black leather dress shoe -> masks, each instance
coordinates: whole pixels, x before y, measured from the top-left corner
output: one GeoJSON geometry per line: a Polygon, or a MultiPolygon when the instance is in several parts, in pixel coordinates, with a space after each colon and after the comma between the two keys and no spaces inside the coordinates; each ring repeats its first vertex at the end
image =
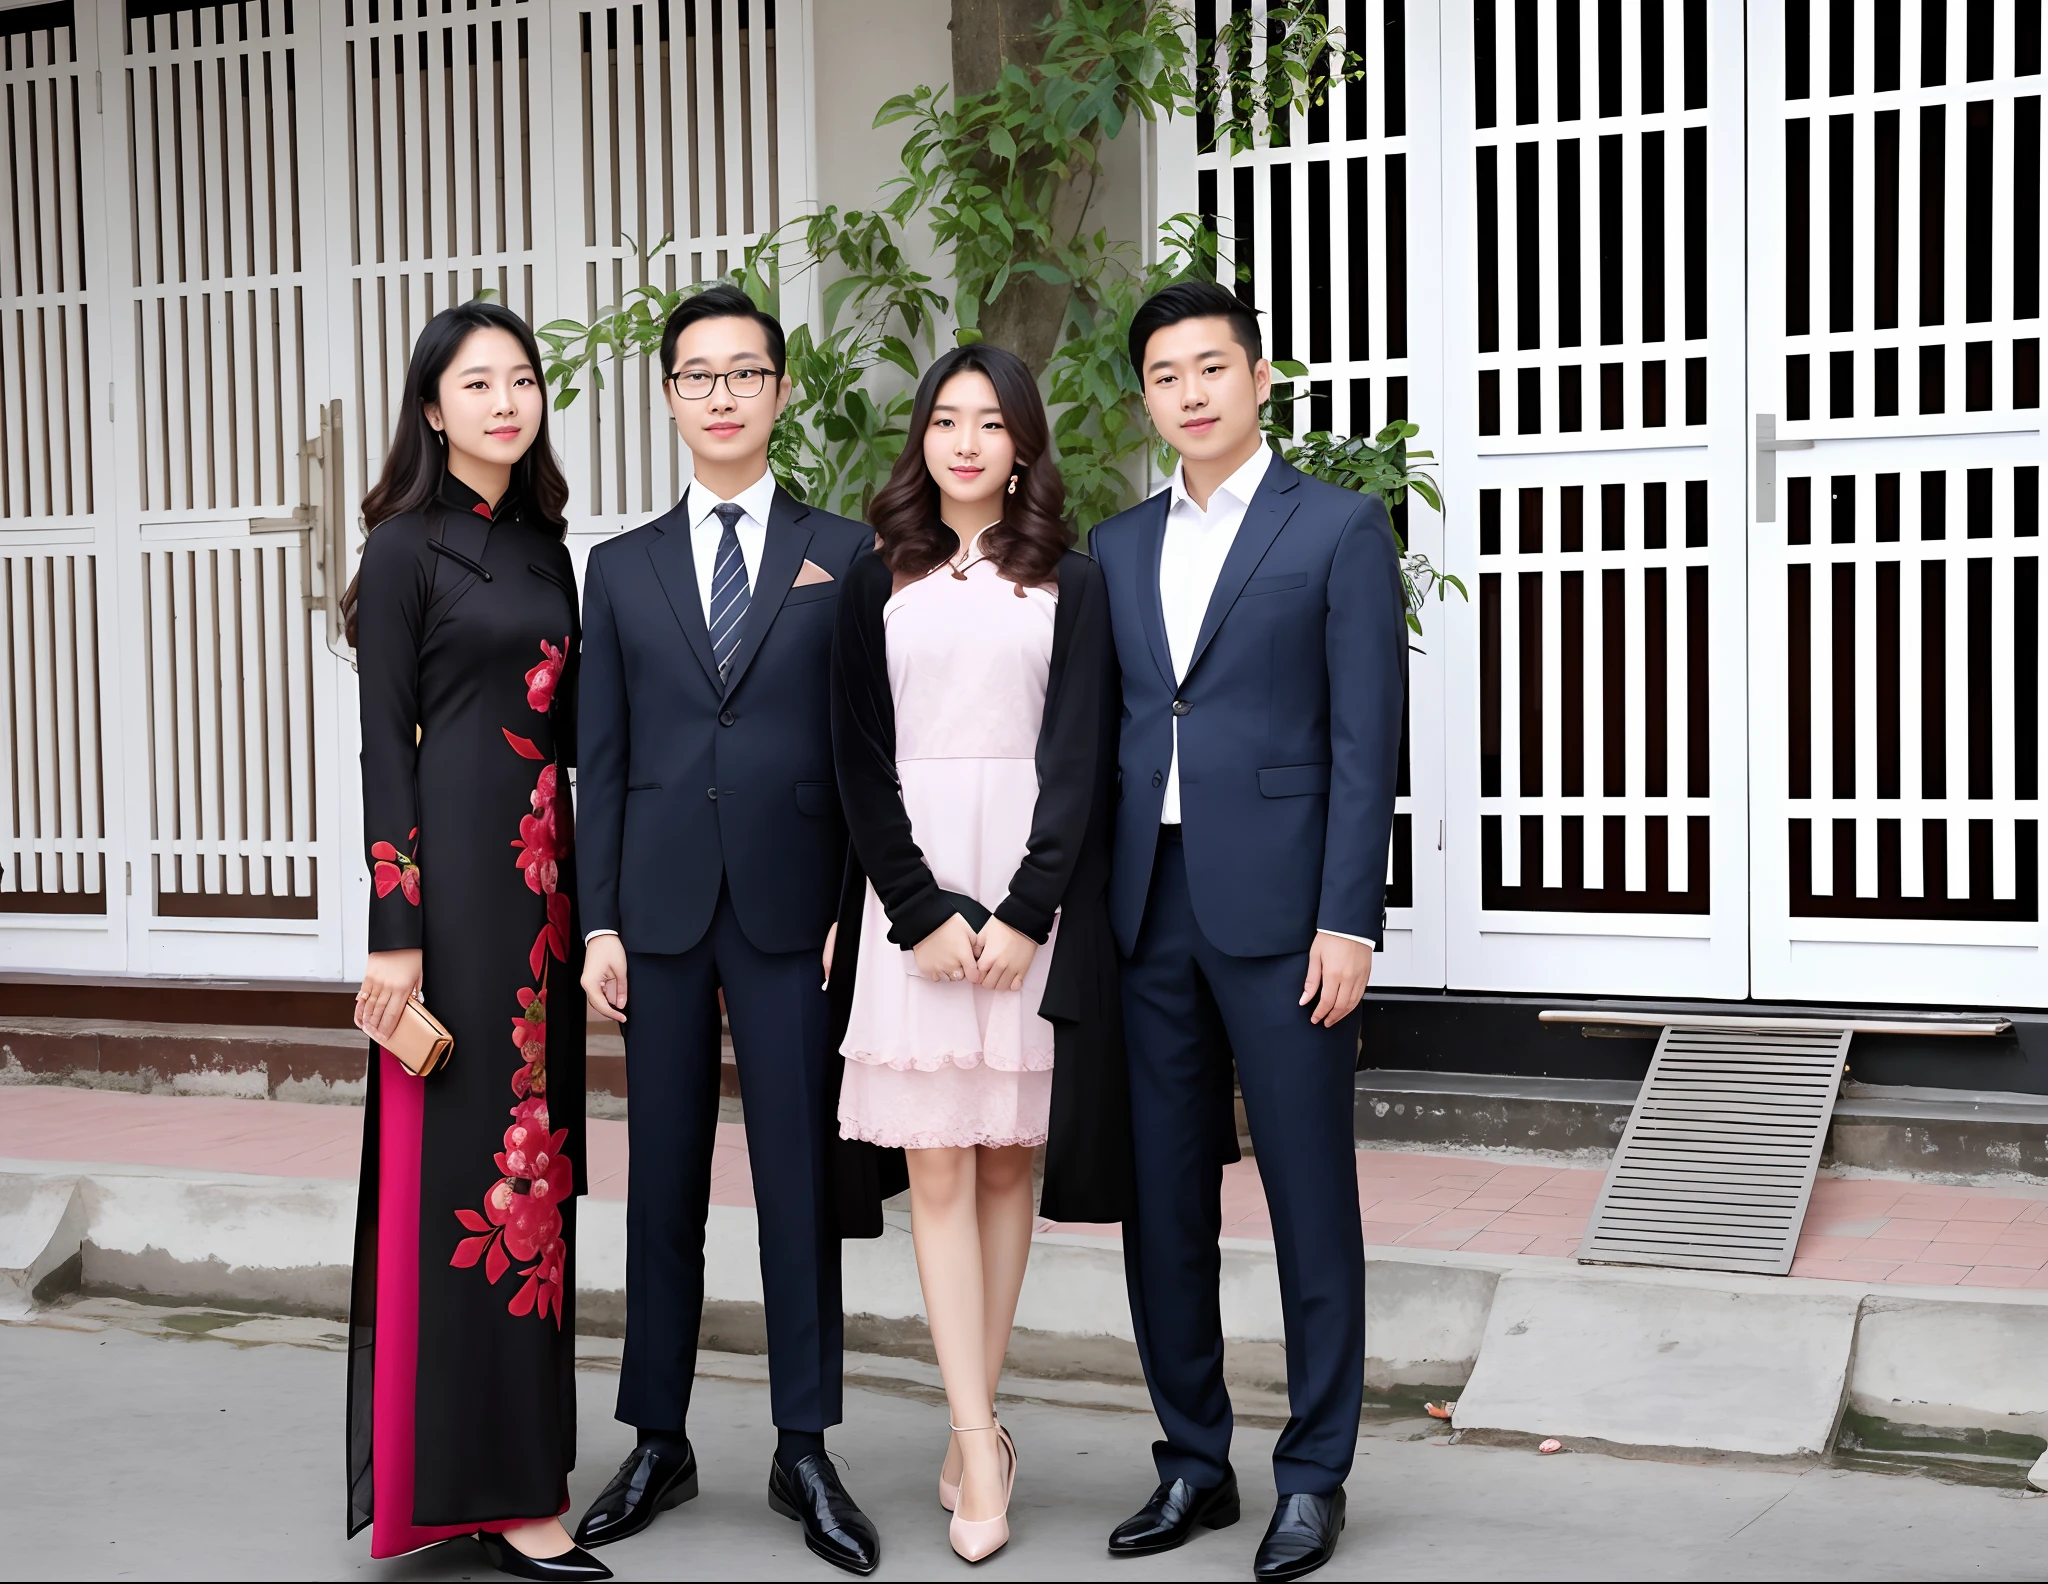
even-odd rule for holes
{"type": "Polygon", "coordinates": [[[1236,1523],[1240,1516],[1240,1498],[1234,1472],[1216,1487],[1198,1488],[1182,1478],[1160,1485],[1142,1510],[1112,1531],[1107,1550],[1112,1557],[1130,1557],[1154,1554],[1177,1548],[1188,1540],[1197,1525],[1216,1530],[1236,1523]]]}
{"type": "Polygon", "coordinates": [[[771,1461],[768,1495],[771,1510],[801,1523],[808,1548],[825,1561],[857,1575],[871,1574],[880,1563],[881,1549],[877,1530],[843,1487],[827,1453],[807,1453],[786,1471],[778,1458],[771,1461]]]}
{"type": "Polygon", "coordinates": [[[658,1513],[697,1496],[699,1487],[698,1470],[693,1448],[685,1442],[685,1456],[678,1458],[649,1444],[636,1447],[583,1516],[574,1537],[579,1546],[597,1547],[627,1538],[647,1528],[658,1513]]]}
{"type": "Polygon", "coordinates": [[[1345,1494],[1341,1488],[1326,1496],[1298,1494],[1281,1497],[1256,1557],[1254,1577],[1261,1582],[1300,1579],[1325,1565],[1333,1557],[1339,1535],[1345,1525],[1345,1494]]]}
{"type": "Polygon", "coordinates": [[[476,1535],[493,1569],[515,1578],[567,1584],[571,1581],[599,1581],[612,1579],[613,1575],[606,1566],[577,1545],[556,1556],[544,1558],[528,1557],[498,1534],[484,1531],[476,1535]]]}

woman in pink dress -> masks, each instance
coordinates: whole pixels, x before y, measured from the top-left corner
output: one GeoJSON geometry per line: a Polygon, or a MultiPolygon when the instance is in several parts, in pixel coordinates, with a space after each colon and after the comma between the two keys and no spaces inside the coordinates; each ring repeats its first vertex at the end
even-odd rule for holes
{"type": "Polygon", "coordinates": [[[909,445],[872,506],[877,555],[856,562],[841,600],[835,674],[835,752],[855,863],[835,940],[845,1063],[838,1109],[842,1138],[907,1152],[913,1242],[954,1433],[938,1480],[955,1550],[976,1561],[1004,1545],[1017,1449],[993,1408],[1032,1237],[1032,1153],[1048,1148],[1043,1212],[1057,1219],[1120,1220],[1128,1199],[1129,1137],[1113,954],[1104,902],[1115,775],[1116,685],[1106,592],[1096,563],[1075,549],[1036,384],[1014,354],[978,344],[950,351],[927,372],[916,397],[909,445]]]}

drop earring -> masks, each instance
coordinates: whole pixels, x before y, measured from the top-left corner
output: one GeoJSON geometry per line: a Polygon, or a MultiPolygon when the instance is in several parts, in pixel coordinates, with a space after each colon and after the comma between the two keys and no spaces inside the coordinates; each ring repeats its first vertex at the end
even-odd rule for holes
{"type": "Polygon", "coordinates": [[[1017,480],[1015,475],[1013,474],[1009,481],[1006,492],[1007,494],[1012,495],[1016,494],[1017,484],[1017,480]]]}

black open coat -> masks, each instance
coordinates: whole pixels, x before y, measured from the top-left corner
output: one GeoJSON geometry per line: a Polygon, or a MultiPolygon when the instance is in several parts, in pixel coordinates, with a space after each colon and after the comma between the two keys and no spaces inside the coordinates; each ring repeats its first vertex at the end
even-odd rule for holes
{"type": "MultiPolygon", "coordinates": [[[[1105,580],[1091,557],[1068,550],[1057,568],[1058,600],[1044,714],[1035,757],[1040,788],[1026,854],[995,916],[1043,944],[1058,912],[1060,927],[1039,1012],[1055,1029],[1055,1063],[1040,1213],[1053,1220],[1116,1222],[1130,1209],[1132,1173],[1129,1104],[1116,959],[1106,903],[1115,804],[1120,689],[1105,580]]],[[[872,881],[899,944],[915,944],[943,924],[952,911],[913,837],[897,779],[893,699],[887,667],[884,608],[894,589],[891,571],[878,555],[867,553],[855,560],[839,603],[834,659],[833,739],[840,794],[851,838],[830,986],[835,1049],[849,1021],[866,883],[872,881]]],[[[849,1236],[880,1235],[880,1199],[907,1183],[901,1152],[842,1140],[836,1176],[841,1228],[849,1236]]]]}

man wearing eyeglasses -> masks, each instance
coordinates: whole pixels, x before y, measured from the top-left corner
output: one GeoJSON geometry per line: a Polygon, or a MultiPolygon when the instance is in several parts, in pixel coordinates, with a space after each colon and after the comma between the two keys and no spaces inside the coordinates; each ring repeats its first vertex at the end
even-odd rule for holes
{"type": "Polygon", "coordinates": [[[666,323],[662,352],[668,406],[694,467],[684,498],[659,518],[593,549],[586,570],[578,735],[579,890],[588,939],[582,987],[595,1014],[623,1025],[630,1095],[626,1338],[616,1416],[638,1428],[638,1444],[579,1525],[586,1548],[628,1538],[698,1490],[697,1464],[685,1433],[704,1294],[704,1250],[719,1099],[721,990],[741,1083],[758,1225],[776,1449],[768,1480],[770,1506],[801,1523],[812,1552],[861,1575],[879,1564],[879,1539],[825,1456],[823,1431],[841,1419],[842,1322],[839,1235],[829,1190],[838,1072],[819,969],[844,870],[847,836],[836,793],[830,733],[831,638],[839,589],[871,530],[796,501],[768,472],[770,433],[790,396],[781,326],[733,286],[717,286],[684,300],[666,323]]]}

